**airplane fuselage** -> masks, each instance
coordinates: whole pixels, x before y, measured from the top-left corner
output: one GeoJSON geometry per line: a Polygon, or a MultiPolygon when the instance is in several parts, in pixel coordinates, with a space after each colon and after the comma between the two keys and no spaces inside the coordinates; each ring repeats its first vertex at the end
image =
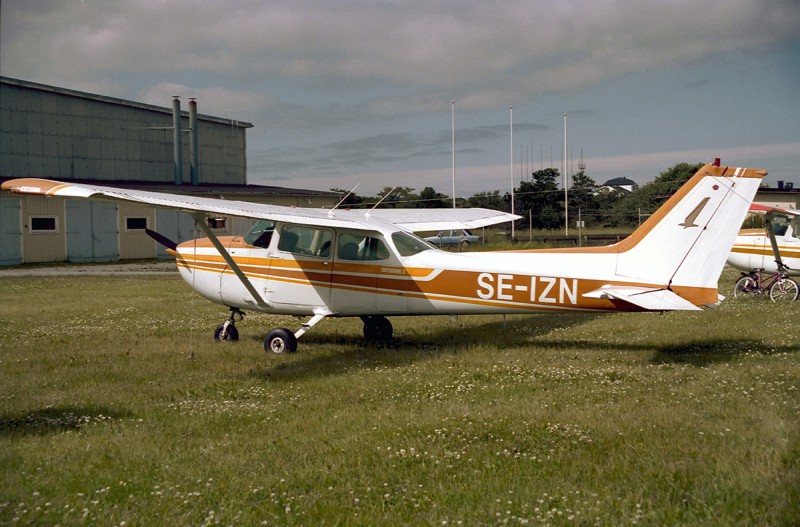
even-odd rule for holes
{"type": "MultiPolygon", "coordinates": [[[[668,284],[625,275],[618,265],[618,254],[613,251],[606,252],[574,250],[452,253],[431,247],[417,238],[419,251],[403,257],[389,232],[368,237],[379,239],[383,250],[371,256],[347,255],[340,240],[367,235],[342,229],[328,229],[329,240],[336,249],[325,254],[316,254],[311,246],[306,254],[281,250],[279,241],[274,238],[268,247],[255,247],[245,242],[244,237],[225,237],[220,240],[267,304],[260,306],[208,240],[188,241],[178,247],[178,266],[184,279],[208,299],[231,307],[292,315],[310,315],[323,308],[332,316],[507,313],[594,311],[639,311],[638,306],[598,295],[584,296],[607,285],[665,288],[668,284]]],[[[697,306],[717,303],[717,290],[713,288],[683,287],[675,283],[671,289],[697,306]]],[[[280,233],[285,226],[276,224],[275,232],[280,233]]]]}
{"type": "MultiPolygon", "coordinates": [[[[746,229],[739,232],[727,261],[732,266],[744,271],[755,269],[764,269],[768,272],[776,272],[777,268],[775,255],[769,238],[764,229],[746,229]]],[[[800,239],[791,224],[783,233],[775,237],[779,253],[782,261],[788,268],[788,275],[800,275],[800,239]]]]}

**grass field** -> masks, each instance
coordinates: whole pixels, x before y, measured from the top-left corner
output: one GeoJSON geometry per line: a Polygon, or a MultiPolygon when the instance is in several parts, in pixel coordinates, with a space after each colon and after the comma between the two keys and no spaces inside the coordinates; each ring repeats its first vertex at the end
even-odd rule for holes
{"type": "MultiPolygon", "coordinates": [[[[718,309],[700,313],[502,316],[394,318],[395,342],[381,349],[362,345],[360,320],[325,320],[302,339],[297,355],[266,355],[261,341],[269,327],[299,324],[295,319],[252,314],[238,326],[242,337],[237,344],[214,344],[210,334],[226,310],[199,298],[175,275],[139,277],[2,278],[0,370],[0,524],[125,525],[795,525],[800,519],[800,306],[730,298],[718,309]]],[[[721,288],[730,290],[736,274],[727,270],[721,288]]]]}

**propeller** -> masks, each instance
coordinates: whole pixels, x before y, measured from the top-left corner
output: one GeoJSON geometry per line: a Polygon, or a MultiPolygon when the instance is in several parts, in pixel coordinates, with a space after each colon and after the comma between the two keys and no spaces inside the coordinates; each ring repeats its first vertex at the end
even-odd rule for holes
{"type": "Polygon", "coordinates": [[[175,251],[178,244],[165,236],[155,231],[146,228],[145,233],[157,242],[165,247],[170,250],[175,251]]]}

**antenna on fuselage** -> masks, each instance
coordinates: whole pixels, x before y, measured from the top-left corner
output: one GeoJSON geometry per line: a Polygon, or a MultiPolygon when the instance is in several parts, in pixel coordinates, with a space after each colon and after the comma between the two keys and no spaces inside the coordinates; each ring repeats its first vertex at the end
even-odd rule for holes
{"type": "Polygon", "coordinates": [[[390,191],[385,194],[371,209],[365,213],[365,217],[369,217],[371,211],[373,210],[383,202],[386,198],[392,194],[397,187],[393,187],[390,191]]]}
{"type": "Polygon", "coordinates": [[[351,191],[347,192],[343,198],[332,208],[328,211],[328,215],[331,216],[333,215],[335,210],[352,194],[353,194],[356,189],[360,184],[359,182],[351,191]]]}

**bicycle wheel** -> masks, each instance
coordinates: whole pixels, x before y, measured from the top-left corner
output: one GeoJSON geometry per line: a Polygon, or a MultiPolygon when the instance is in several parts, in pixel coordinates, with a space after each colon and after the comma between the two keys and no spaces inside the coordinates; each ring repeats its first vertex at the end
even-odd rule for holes
{"type": "Polygon", "coordinates": [[[773,302],[783,302],[787,301],[790,302],[796,300],[798,296],[798,284],[793,280],[789,278],[784,278],[784,279],[777,281],[770,287],[769,294],[770,297],[773,302]]]}
{"type": "Polygon", "coordinates": [[[758,292],[758,288],[755,280],[750,275],[746,275],[739,278],[735,283],[733,291],[734,298],[751,296],[755,296],[758,292]]]}

